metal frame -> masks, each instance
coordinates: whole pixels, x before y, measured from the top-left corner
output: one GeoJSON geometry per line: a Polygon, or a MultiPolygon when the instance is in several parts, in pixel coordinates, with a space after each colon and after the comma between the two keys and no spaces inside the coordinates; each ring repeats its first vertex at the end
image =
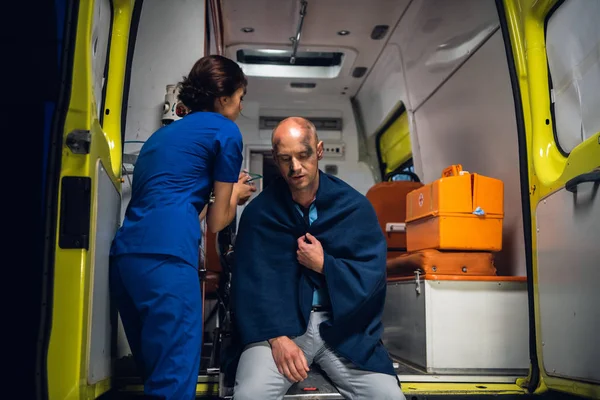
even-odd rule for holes
{"type": "Polygon", "coordinates": [[[296,33],[295,37],[290,38],[293,44],[293,48],[292,53],[290,59],[290,64],[295,64],[297,51],[301,35],[304,19],[306,15],[307,6],[307,2],[305,0],[301,0],[300,16],[300,20],[298,24],[296,33]]]}

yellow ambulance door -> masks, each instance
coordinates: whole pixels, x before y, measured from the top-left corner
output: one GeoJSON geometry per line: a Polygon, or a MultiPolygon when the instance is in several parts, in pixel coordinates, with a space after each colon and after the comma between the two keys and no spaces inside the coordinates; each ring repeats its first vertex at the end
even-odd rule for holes
{"type": "Polygon", "coordinates": [[[549,389],[596,398],[600,398],[600,348],[598,337],[600,326],[600,295],[598,289],[600,282],[600,113],[600,29],[597,22],[600,15],[600,2],[585,0],[504,0],[523,110],[529,170],[529,194],[531,213],[533,279],[536,341],[539,376],[538,392],[549,389]]]}
{"type": "Polygon", "coordinates": [[[76,14],[76,26],[71,27],[74,39],[71,43],[68,74],[62,83],[67,98],[63,112],[62,140],[56,219],[54,262],[50,270],[51,294],[48,304],[49,324],[49,337],[45,367],[47,380],[48,399],[93,399],[107,391],[111,387],[112,350],[115,328],[110,325],[114,314],[111,310],[108,286],[108,258],[110,243],[120,222],[121,190],[121,113],[129,40],[129,33],[134,0],[91,0],[73,2],[72,12],[76,14]]]}

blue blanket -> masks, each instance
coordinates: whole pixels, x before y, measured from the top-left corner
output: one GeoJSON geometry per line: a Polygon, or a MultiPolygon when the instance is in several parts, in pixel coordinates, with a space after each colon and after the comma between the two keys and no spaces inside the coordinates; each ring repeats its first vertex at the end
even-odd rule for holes
{"type": "Polygon", "coordinates": [[[235,260],[232,272],[232,305],[235,334],[241,346],[279,336],[299,336],[305,333],[311,310],[314,286],[321,284],[327,284],[332,307],[332,319],[320,325],[321,336],[328,345],[361,369],[395,375],[391,360],[380,339],[383,329],[381,319],[386,291],[386,243],[373,208],[366,198],[341,180],[320,171],[320,183],[316,197],[317,219],[309,228],[296,209],[286,182],[280,177],[248,204],[241,217],[235,248],[235,260]],[[299,264],[296,257],[297,239],[308,231],[321,242],[325,252],[324,276],[299,264]]]}

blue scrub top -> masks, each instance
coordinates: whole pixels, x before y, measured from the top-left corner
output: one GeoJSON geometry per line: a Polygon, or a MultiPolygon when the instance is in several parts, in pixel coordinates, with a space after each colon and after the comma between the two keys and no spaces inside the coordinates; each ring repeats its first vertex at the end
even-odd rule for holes
{"type": "Polygon", "coordinates": [[[199,214],[207,203],[215,181],[226,182],[237,182],[242,162],[242,135],[236,124],[220,114],[209,112],[195,112],[156,131],[142,147],[133,174],[132,196],[127,208],[125,218],[112,243],[111,255],[138,253],[146,254],[151,253],[177,256],[194,266],[198,265],[199,248],[201,241],[199,214]]]}

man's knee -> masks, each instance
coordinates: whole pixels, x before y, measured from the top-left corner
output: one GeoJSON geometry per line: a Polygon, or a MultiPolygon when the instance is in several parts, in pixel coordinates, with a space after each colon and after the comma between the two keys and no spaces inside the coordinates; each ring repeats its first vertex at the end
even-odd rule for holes
{"type": "Polygon", "coordinates": [[[255,379],[247,379],[237,380],[234,389],[233,400],[255,400],[259,399],[264,400],[281,400],[290,386],[285,379],[271,379],[271,377],[263,376],[258,375],[255,379]]]}
{"type": "Polygon", "coordinates": [[[364,398],[383,400],[406,400],[406,399],[400,388],[391,386],[383,387],[373,387],[369,389],[368,395],[364,398]]]}
{"type": "Polygon", "coordinates": [[[233,399],[238,400],[255,399],[274,400],[281,399],[291,384],[279,373],[273,359],[270,347],[265,341],[248,346],[244,351],[241,356],[236,373],[233,399]]]}
{"type": "Polygon", "coordinates": [[[365,389],[365,393],[358,398],[365,398],[381,400],[406,400],[406,399],[395,377],[388,375],[382,375],[377,376],[370,380],[370,384],[365,389]]]}
{"type": "Polygon", "coordinates": [[[264,386],[258,381],[246,380],[236,382],[233,398],[232,400],[253,400],[260,399],[264,398],[264,386]]]}

